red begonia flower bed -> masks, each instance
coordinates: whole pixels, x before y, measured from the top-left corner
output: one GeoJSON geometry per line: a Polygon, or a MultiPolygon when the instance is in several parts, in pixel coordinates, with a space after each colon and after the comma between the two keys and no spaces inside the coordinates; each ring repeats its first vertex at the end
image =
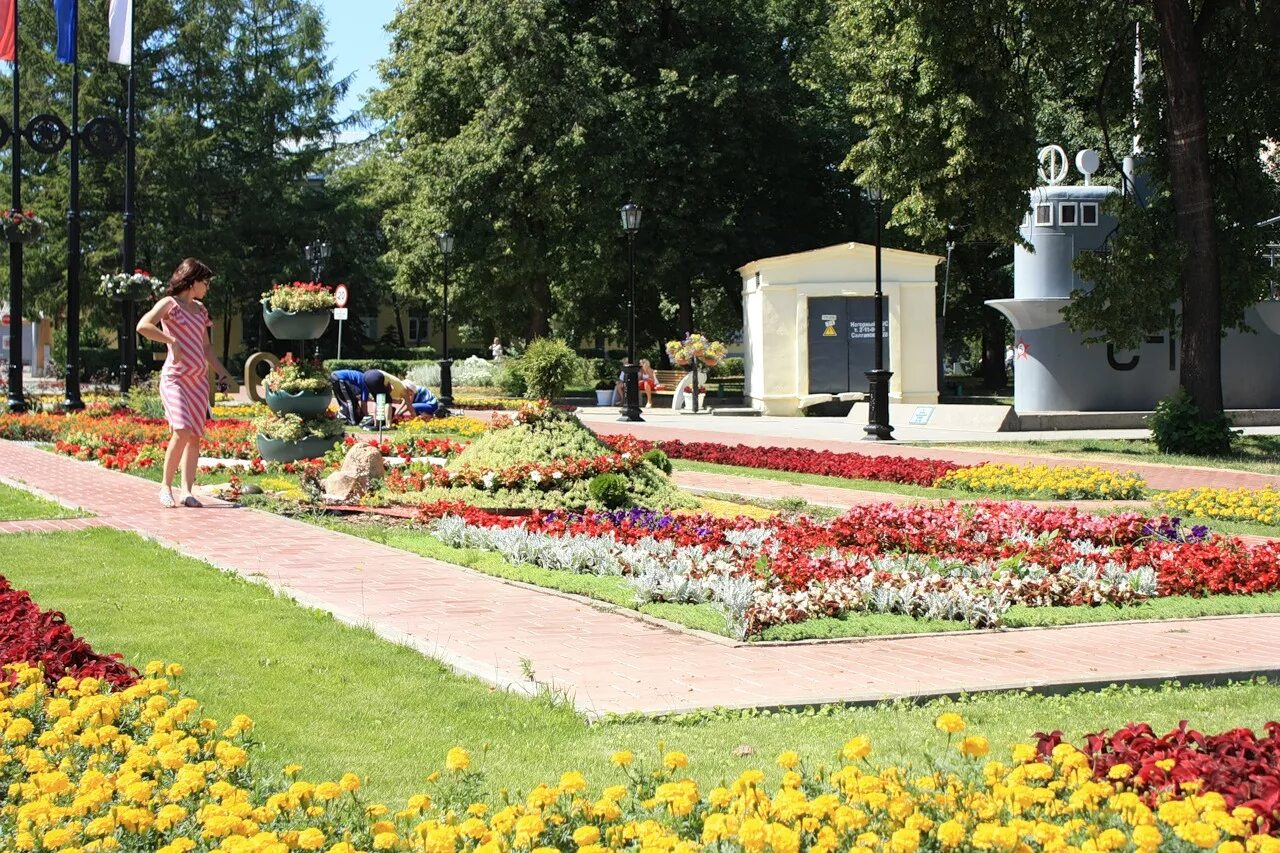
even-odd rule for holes
{"type": "Polygon", "coordinates": [[[114,687],[126,687],[139,679],[138,671],[122,661],[119,654],[102,655],[94,651],[86,641],[76,636],[61,612],[41,609],[31,598],[28,592],[13,589],[7,580],[0,576],[0,664],[24,662],[43,667],[46,680],[52,685],[65,676],[80,678],[91,677],[107,681],[114,687]]]}
{"type": "MultiPolygon", "coordinates": [[[[890,457],[870,456],[857,453],[769,446],[757,447],[693,441],[668,440],[656,442],[639,442],[645,450],[656,446],[673,459],[855,479],[902,483],[928,487],[949,472],[965,467],[948,461],[906,457],[890,457]]],[[[630,436],[601,436],[606,443],[614,445],[630,436]]]]}

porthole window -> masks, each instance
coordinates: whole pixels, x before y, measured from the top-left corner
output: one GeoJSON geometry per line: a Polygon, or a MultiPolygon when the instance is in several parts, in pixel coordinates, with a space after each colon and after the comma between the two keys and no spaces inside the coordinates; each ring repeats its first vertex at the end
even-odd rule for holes
{"type": "Polygon", "coordinates": [[[1080,224],[1086,226],[1096,226],[1099,222],[1099,209],[1097,203],[1081,203],[1080,208],[1080,224]]]}
{"type": "Polygon", "coordinates": [[[1050,226],[1054,225],[1053,208],[1052,204],[1037,204],[1035,210],[1035,224],[1041,226],[1050,226]]]}
{"type": "Polygon", "coordinates": [[[1063,226],[1073,226],[1077,224],[1077,204],[1068,202],[1066,203],[1061,203],[1059,209],[1059,223],[1063,226]]]}

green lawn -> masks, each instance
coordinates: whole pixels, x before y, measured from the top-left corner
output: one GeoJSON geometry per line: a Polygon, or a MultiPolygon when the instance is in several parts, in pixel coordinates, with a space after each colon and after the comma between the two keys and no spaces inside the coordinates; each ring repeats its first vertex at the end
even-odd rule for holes
{"type": "Polygon", "coordinates": [[[7,575],[15,586],[28,589],[40,605],[65,612],[71,625],[101,651],[119,651],[134,665],[161,658],[185,663],[184,689],[205,703],[207,714],[224,721],[241,711],[255,718],[260,767],[269,770],[297,760],[310,778],[330,777],[349,769],[369,778],[372,795],[397,800],[416,790],[451,745],[461,744],[475,751],[493,786],[526,791],[536,780],[555,780],[564,769],[582,769],[595,787],[620,780],[607,763],[610,752],[625,748],[652,759],[660,745],[689,753],[692,773],[704,786],[731,777],[750,766],[764,769],[776,780],[775,754],[793,747],[814,764],[826,763],[853,734],[871,735],[879,760],[920,762],[943,744],[930,722],[944,707],[960,709],[975,730],[991,737],[995,756],[1037,731],[1060,729],[1070,736],[1142,719],[1165,731],[1182,719],[1213,732],[1241,725],[1258,728],[1280,708],[1280,687],[1260,681],[1217,688],[1111,689],[1067,696],[993,695],[914,706],[903,703],[851,709],[820,709],[799,713],[705,713],[664,720],[629,720],[591,726],[571,711],[546,699],[524,699],[454,674],[425,657],[272,595],[269,591],[124,532],[100,529],[80,532],[6,537],[7,575]]]}
{"type": "Polygon", "coordinates": [[[1210,457],[1162,454],[1150,439],[1066,439],[1019,442],[973,442],[946,444],[929,443],[929,447],[988,450],[1020,454],[1027,453],[1076,458],[1088,461],[1106,460],[1142,463],[1236,469],[1258,473],[1280,475],[1280,435],[1243,435],[1236,442],[1236,454],[1229,457],[1210,457]]]}
{"type": "Polygon", "coordinates": [[[42,519],[54,519],[79,517],[83,514],[19,488],[0,483],[0,521],[42,519]]]}

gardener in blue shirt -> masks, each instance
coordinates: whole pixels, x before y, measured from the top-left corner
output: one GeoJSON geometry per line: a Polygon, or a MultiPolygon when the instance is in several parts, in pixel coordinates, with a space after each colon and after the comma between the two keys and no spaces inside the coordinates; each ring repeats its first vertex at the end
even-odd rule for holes
{"type": "Polygon", "coordinates": [[[332,390],[337,400],[341,417],[350,425],[359,425],[363,419],[365,412],[365,403],[371,398],[362,371],[345,369],[332,372],[330,376],[332,390]]]}

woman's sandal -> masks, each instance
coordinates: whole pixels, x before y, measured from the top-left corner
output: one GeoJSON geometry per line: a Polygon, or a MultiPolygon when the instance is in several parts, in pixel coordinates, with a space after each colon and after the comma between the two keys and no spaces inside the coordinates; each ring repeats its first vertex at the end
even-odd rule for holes
{"type": "Polygon", "coordinates": [[[166,490],[160,492],[159,497],[161,506],[167,508],[173,508],[177,505],[171,491],[166,490]]]}
{"type": "Polygon", "coordinates": [[[187,495],[182,502],[183,506],[187,507],[196,508],[203,507],[203,505],[194,495],[187,495]]]}

